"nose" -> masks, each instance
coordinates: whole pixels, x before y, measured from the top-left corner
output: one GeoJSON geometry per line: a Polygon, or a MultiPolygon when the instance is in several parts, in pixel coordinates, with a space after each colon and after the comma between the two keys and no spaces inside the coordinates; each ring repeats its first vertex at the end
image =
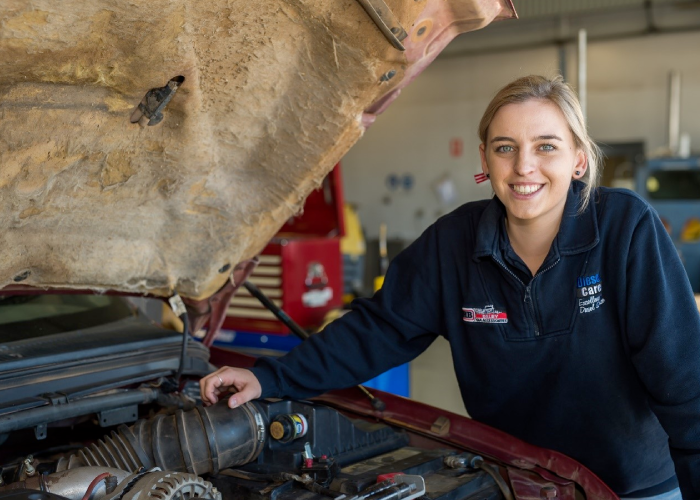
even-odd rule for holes
{"type": "Polygon", "coordinates": [[[517,153],[514,160],[514,170],[516,174],[521,176],[525,176],[533,172],[536,168],[536,156],[525,148],[520,148],[517,153]]]}

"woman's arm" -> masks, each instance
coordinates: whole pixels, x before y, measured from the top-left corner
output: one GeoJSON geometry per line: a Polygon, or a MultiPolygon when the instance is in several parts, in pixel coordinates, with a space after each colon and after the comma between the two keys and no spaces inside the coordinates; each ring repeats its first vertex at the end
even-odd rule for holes
{"type": "Polygon", "coordinates": [[[436,230],[434,226],[394,259],[389,267],[382,289],[371,299],[358,299],[353,304],[352,311],[328,325],[320,334],[314,335],[281,358],[260,358],[251,370],[228,369],[211,375],[202,381],[202,395],[212,402],[218,398],[220,386],[232,386],[240,392],[236,396],[236,403],[240,404],[254,397],[280,397],[307,398],[333,389],[349,387],[364,382],[385,371],[413,359],[426,349],[443,329],[440,313],[440,268],[438,255],[436,230]],[[218,381],[217,374],[224,380],[218,381]]]}
{"type": "Polygon", "coordinates": [[[629,251],[627,270],[627,291],[626,332],[632,361],[641,380],[648,392],[650,405],[669,436],[669,444],[684,498],[700,498],[700,317],[687,276],[673,244],[657,215],[649,207],[642,215],[637,223],[629,251]]]}

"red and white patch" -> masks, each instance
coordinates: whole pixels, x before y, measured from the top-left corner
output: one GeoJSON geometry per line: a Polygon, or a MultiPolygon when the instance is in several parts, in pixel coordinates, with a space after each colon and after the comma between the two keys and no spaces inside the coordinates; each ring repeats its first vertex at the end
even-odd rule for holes
{"type": "Polygon", "coordinates": [[[494,323],[496,324],[508,322],[507,313],[495,309],[493,305],[488,305],[483,308],[462,308],[464,314],[463,319],[465,322],[482,323],[494,323]]]}

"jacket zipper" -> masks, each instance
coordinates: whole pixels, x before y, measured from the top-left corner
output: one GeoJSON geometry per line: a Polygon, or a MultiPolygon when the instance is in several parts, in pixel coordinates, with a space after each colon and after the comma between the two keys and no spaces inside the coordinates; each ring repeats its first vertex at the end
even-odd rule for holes
{"type": "Polygon", "coordinates": [[[540,329],[536,319],[535,312],[534,302],[532,299],[531,290],[532,284],[537,277],[552,269],[560,260],[559,258],[549,266],[536,274],[527,285],[502,262],[498,259],[494,257],[494,259],[497,263],[520,283],[525,287],[525,292],[524,301],[529,307],[534,324],[535,336],[540,336],[540,329]]]}

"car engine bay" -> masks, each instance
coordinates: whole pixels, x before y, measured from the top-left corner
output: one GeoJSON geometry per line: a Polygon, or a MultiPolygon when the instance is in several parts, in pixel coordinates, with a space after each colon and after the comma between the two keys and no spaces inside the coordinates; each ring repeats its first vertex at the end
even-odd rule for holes
{"type": "Polygon", "coordinates": [[[472,466],[475,456],[444,449],[426,449],[410,446],[409,435],[385,425],[358,420],[351,421],[334,409],[313,403],[283,400],[252,402],[231,411],[225,404],[157,414],[154,418],[138,420],[133,426],[121,425],[109,435],[75,452],[45,457],[46,452],[38,452],[3,465],[3,485],[0,495],[21,490],[46,491],[65,498],[135,499],[142,495],[161,499],[185,497],[214,499],[225,498],[315,499],[332,498],[387,500],[423,497],[432,499],[499,498],[501,494],[495,481],[485,471],[472,466]],[[91,482],[103,475],[105,480],[95,485],[91,482]],[[287,425],[295,421],[304,425],[287,425]]]}
{"type": "MultiPolygon", "coordinates": [[[[0,346],[0,499],[27,500],[151,499],[271,499],[409,500],[416,498],[439,500],[514,498],[497,468],[477,455],[446,447],[374,419],[353,417],[319,402],[270,399],[255,401],[230,410],[224,401],[207,408],[200,403],[198,379],[214,369],[208,362],[208,350],[198,342],[188,341],[184,367],[179,365],[182,334],[161,328],[133,311],[121,310],[111,298],[102,315],[112,309],[114,321],[58,334],[45,325],[33,332],[31,328],[0,346]]],[[[11,325],[0,325],[0,333],[11,330],[11,325]]]]}

